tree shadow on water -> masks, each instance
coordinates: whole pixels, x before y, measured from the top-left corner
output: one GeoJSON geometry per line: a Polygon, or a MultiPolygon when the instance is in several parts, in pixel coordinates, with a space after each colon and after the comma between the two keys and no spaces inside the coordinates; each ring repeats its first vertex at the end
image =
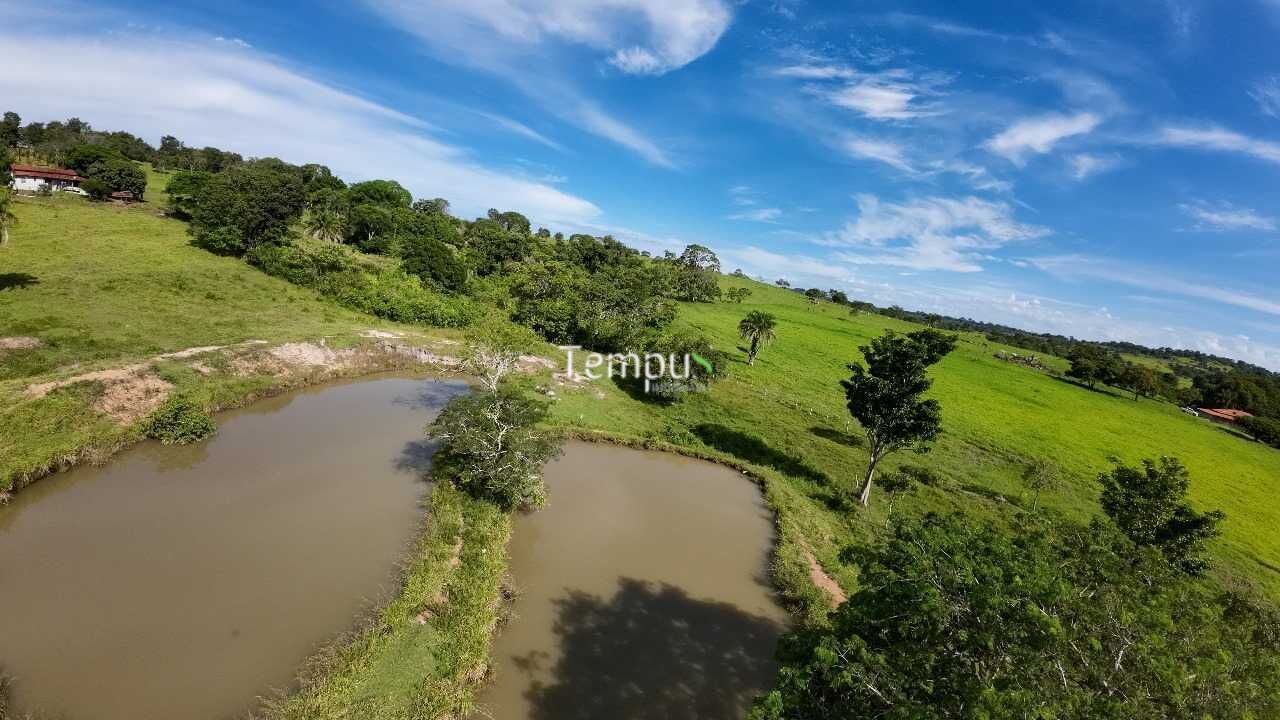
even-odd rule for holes
{"type": "Polygon", "coordinates": [[[432,466],[432,458],[439,446],[438,442],[424,439],[407,442],[395,460],[395,467],[398,471],[407,472],[412,472],[421,477],[427,476],[432,466]]]}
{"type": "MultiPolygon", "coordinates": [[[[770,619],[754,616],[728,603],[692,599],[681,588],[620,577],[620,587],[611,600],[576,590],[556,601],[557,618],[553,630],[559,641],[560,658],[549,670],[550,682],[534,681],[526,693],[534,720],[711,720],[743,717],[754,698],[772,686],[776,666],[772,659],[782,627],[770,619]]],[[[517,662],[530,675],[544,669],[546,654],[535,653],[517,662]]]]}
{"type": "Polygon", "coordinates": [[[31,285],[38,284],[39,281],[37,277],[29,274],[20,272],[18,273],[0,273],[0,291],[25,288],[31,285]]]}
{"type": "Polygon", "coordinates": [[[395,404],[417,409],[432,410],[442,409],[453,397],[466,393],[469,389],[466,383],[436,380],[430,380],[421,383],[412,393],[399,396],[394,399],[395,404]]]}
{"type": "Polygon", "coordinates": [[[693,431],[705,444],[751,463],[771,467],[786,474],[806,479],[821,484],[826,484],[830,481],[826,474],[810,466],[801,459],[773,449],[759,438],[721,425],[708,423],[696,426],[693,431]]]}

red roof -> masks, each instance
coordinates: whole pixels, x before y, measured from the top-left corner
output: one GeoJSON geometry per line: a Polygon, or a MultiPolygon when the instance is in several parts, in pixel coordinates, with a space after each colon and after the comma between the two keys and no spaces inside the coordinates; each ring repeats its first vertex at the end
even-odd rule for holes
{"type": "Polygon", "coordinates": [[[85,179],[69,169],[40,167],[15,163],[10,166],[12,174],[18,177],[31,177],[52,180],[60,180],[70,182],[81,182],[85,179]]]}
{"type": "Polygon", "coordinates": [[[1196,408],[1202,413],[1210,416],[1214,418],[1230,422],[1234,422],[1245,417],[1252,417],[1251,414],[1245,411],[1233,409],[1220,409],[1196,408]]]}

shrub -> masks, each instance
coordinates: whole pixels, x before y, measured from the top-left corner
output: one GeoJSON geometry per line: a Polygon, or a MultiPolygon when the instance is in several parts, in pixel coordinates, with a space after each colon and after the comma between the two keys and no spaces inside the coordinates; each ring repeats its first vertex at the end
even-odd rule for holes
{"type": "Polygon", "coordinates": [[[112,191],[110,185],[103,180],[98,178],[87,178],[81,185],[82,189],[87,193],[91,199],[101,201],[107,199],[110,195],[112,191]]]}
{"type": "Polygon", "coordinates": [[[143,429],[146,436],[158,440],[167,445],[192,443],[210,436],[216,431],[216,425],[212,417],[206,412],[201,404],[188,397],[179,395],[169,399],[150,415],[145,422],[143,429]]]}

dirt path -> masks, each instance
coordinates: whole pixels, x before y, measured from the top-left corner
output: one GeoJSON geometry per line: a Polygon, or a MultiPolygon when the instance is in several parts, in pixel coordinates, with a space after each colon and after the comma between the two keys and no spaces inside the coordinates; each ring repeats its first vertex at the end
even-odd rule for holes
{"type": "Polygon", "coordinates": [[[806,550],[805,555],[809,568],[810,580],[817,586],[826,592],[831,599],[831,607],[834,609],[847,600],[847,595],[836,581],[827,574],[811,551],[806,550]]]}

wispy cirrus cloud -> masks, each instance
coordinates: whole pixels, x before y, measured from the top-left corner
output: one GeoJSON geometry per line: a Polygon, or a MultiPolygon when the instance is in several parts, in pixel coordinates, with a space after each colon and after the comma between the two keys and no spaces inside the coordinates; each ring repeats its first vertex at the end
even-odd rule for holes
{"type": "Polygon", "coordinates": [[[1261,112],[1273,118],[1280,118],[1280,76],[1271,76],[1257,82],[1249,91],[1249,95],[1257,104],[1261,112]]]}
{"type": "Polygon", "coordinates": [[[1048,234],[1048,228],[1022,223],[1014,219],[1012,209],[1007,203],[986,201],[975,197],[956,198],[936,197],[923,198],[901,203],[888,203],[869,193],[855,196],[859,215],[839,230],[828,234],[816,241],[825,246],[851,249],[836,255],[841,261],[854,264],[886,265],[921,270],[938,270],[954,272],[979,272],[988,253],[1010,243],[1038,238],[1048,234]]]}
{"type": "Polygon", "coordinates": [[[944,111],[936,102],[927,99],[937,94],[932,84],[916,79],[909,71],[897,69],[856,77],[842,87],[824,92],[824,96],[835,106],[855,111],[872,120],[906,120],[941,115],[944,111]]]}
{"type": "Polygon", "coordinates": [[[883,163],[910,175],[915,175],[920,172],[908,161],[905,150],[902,145],[889,141],[860,136],[849,136],[843,143],[843,148],[847,154],[854,158],[871,160],[883,163]]]}
{"type": "Polygon", "coordinates": [[[1076,180],[1081,181],[1093,176],[1119,167],[1122,161],[1118,155],[1102,155],[1090,153],[1078,153],[1069,157],[1068,162],[1072,176],[1076,180]]]}
{"type": "Polygon", "coordinates": [[[1255,138],[1216,126],[1199,127],[1177,126],[1168,126],[1161,129],[1153,142],[1157,144],[1240,154],[1268,162],[1280,164],[1280,143],[1255,138]]]}
{"type": "Polygon", "coordinates": [[[782,216],[782,210],[778,208],[767,207],[741,211],[728,216],[729,220],[747,221],[767,223],[775,223],[782,216]]]}
{"type": "Polygon", "coordinates": [[[1035,267],[1060,277],[1080,279],[1094,279],[1171,295],[1201,299],[1251,310],[1261,313],[1280,316],[1280,301],[1257,294],[1177,277],[1157,268],[1138,266],[1112,259],[1074,254],[1027,258],[1035,267]]]}
{"type": "Polygon", "coordinates": [[[1017,166],[1025,165],[1027,154],[1048,154],[1061,140],[1089,133],[1101,123],[1101,117],[1089,111],[1072,114],[1049,114],[1019,120],[985,142],[983,146],[990,151],[1004,157],[1017,166]]]}
{"type": "Polygon", "coordinates": [[[1205,232],[1254,231],[1272,232],[1278,228],[1276,218],[1264,215],[1250,208],[1236,206],[1227,202],[1211,203],[1201,200],[1178,204],[1179,209],[1195,222],[1188,230],[1205,232]]]}

